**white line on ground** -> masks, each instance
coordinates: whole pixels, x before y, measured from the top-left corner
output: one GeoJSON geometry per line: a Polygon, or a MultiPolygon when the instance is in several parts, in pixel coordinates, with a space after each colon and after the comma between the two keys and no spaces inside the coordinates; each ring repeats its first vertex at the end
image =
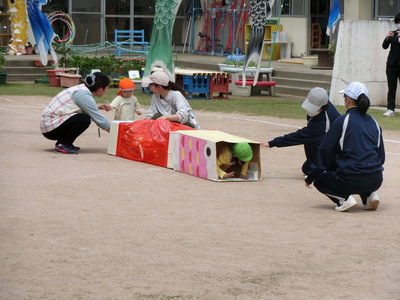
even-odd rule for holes
{"type": "MultiPolygon", "coordinates": [[[[257,120],[244,118],[229,116],[218,116],[224,118],[228,118],[238,120],[252,122],[260,123],[277,126],[283,127],[287,127],[299,129],[302,128],[297,126],[279,123],[265,121],[261,120],[257,120]]],[[[400,144],[400,141],[384,139],[385,142],[400,144]]],[[[385,152],[387,153],[396,155],[400,155],[400,154],[391,153],[389,152],[385,152]]]]}

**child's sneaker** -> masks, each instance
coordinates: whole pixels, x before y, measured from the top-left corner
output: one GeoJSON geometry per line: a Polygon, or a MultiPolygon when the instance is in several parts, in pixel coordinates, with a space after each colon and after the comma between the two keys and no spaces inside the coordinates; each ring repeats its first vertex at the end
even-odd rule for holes
{"type": "Polygon", "coordinates": [[[78,151],[72,148],[71,145],[65,145],[60,144],[56,145],[56,146],[54,150],[57,152],[59,152],[67,154],[78,154],[78,151]]]}

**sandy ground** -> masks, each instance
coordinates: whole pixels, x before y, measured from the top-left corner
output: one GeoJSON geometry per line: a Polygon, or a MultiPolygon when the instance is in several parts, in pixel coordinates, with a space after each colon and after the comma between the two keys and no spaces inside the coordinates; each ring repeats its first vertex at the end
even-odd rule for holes
{"type": "MultiPolygon", "coordinates": [[[[52,151],[54,144],[39,133],[39,115],[51,98],[37,97],[0,96],[0,167],[0,299],[400,299],[400,206],[399,202],[400,152],[400,131],[384,132],[387,160],[385,166],[385,180],[380,192],[381,204],[377,211],[364,211],[358,196],[359,205],[350,211],[343,213],[335,212],[333,203],[315,189],[306,190],[300,169],[304,156],[302,147],[261,149],[263,176],[262,182],[240,182],[216,183],[164,168],[106,155],[108,133],[104,132],[99,139],[96,126],[92,125],[75,143],[82,147],[80,155],[62,155],[52,151]]],[[[201,112],[196,112],[203,129],[217,129],[240,136],[263,141],[288,132],[304,125],[306,121],[201,112]]],[[[105,113],[112,120],[111,113],[105,113]]]]}

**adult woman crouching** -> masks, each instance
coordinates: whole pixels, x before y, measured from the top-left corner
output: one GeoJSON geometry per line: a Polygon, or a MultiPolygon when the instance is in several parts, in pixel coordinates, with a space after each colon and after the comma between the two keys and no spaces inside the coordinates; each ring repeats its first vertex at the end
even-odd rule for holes
{"type": "Polygon", "coordinates": [[[310,188],[311,182],[322,193],[332,200],[336,205],[335,210],[343,212],[358,204],[352,194],[359,194],[364,205],[364,209],[375,210],[379,204],[378,190],[383,182],[383,166],[385,159],[385,153],[381,128],[375,120],[367,113],[370,103],[366,86],[359,82],[352,82],[343,90],[345,106],[347,110],[345,114],[338,117],[329,130],[319,146],[317,157],[310,169],[310,173],[305,180],[306,186],[310,188]]]}
{"type": "Polygon", "coordinates": [[[62,91],[53,98],[44,110],[41,116],[40,126],[43,136],[50,140],[56,140],[55,151],[67,154],[77,154],[80,148],[73,145],[74,141],[89,127],[92,120],[102,129],[109,132],[110,127],[110,123],[102,114],[99,109],[109,110],[108,104],[97,105],[93,96],[100,97],[105,94],[110,83],[110,79],[105,75],[99,72],[95,72],[86,76],[84,84],[80,84],[69,88],[62,91]]]}

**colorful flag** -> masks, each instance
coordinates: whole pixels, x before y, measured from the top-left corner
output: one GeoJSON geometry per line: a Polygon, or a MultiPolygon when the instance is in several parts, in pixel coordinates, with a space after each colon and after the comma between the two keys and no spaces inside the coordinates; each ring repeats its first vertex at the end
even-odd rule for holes
{"type": "Polygon", "coordinates": [[[334,33],[336,27],[339,21],[340,17],[340,4],[339,0],[333,0],[333,3],[331,8],[326,32],[327,36],[329,36],[334,33]]]}
{"type": "Polygon", "coordinates": [[[171,80],[169,81],[175,81],[173,60],[172,53],[172,33],[176,15],[182,0],[155,0],[155,12],[153,26],[148,55],[147,56],[143,78],[150,76],[151,72],[154,67],[161,67],[171,80]]]}
{"type": "Polygon", "coordinates": [[[39,4],[44,4],[47,2],[43,0],[27,0],[27,8],[29,19],[39,53],[42,64],[46,67],[48,60],[47,53],[48,55],[49,51],[56,65],[58,62],[57,56],[51,44],[53,39],[56,35],[49,21],[44,14],[39,8],[39,4]]]}

